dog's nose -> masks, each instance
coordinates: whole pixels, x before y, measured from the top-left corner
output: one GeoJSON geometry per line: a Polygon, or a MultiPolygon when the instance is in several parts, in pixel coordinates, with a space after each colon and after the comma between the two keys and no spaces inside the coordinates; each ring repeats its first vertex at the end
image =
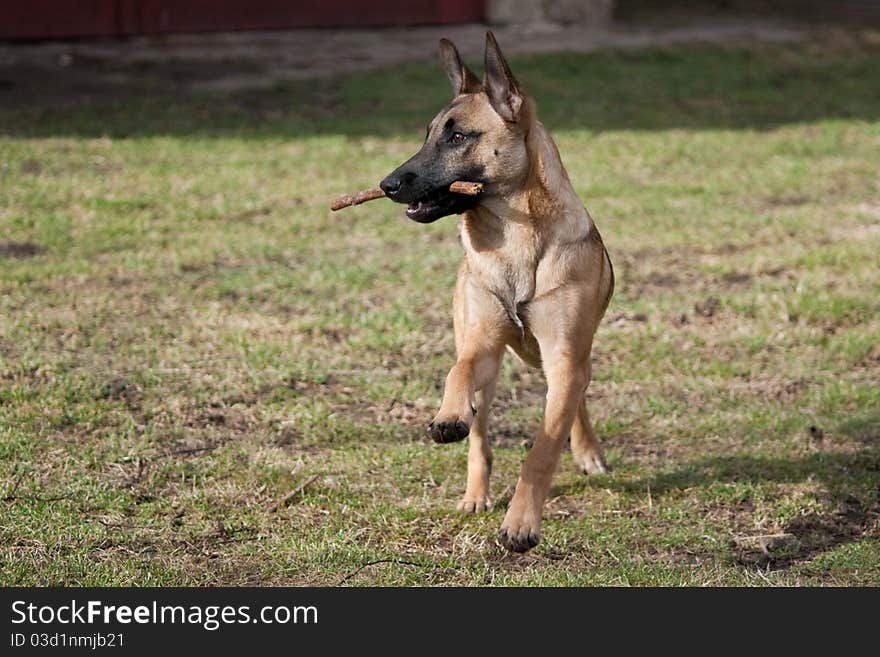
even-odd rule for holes
{"type": "Polygon", "coordinates": [[[399,195],[405,183],[411,182],[416,176],[412,172],[408,172],[401,174],[395,171],[382,180],[379,186],[385,193],[389,197],[393,199],[399,195]]]}
{"type": "Polygon", "coordinates": [[[380,188],[385,192],[386,196],[393,198],[396,194],[398,194],[402,185],[402,182],[400,178],[392,176],[388,176],[380,182],[380,188]]]}

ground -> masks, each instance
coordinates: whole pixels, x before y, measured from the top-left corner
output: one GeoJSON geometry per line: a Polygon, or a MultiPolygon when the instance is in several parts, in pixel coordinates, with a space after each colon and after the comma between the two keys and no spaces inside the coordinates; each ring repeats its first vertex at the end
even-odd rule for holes
{"type": "MultiPolygon", "coordinates": [[[[424,435],[453,357],[451,290],[460,255],[453,217],[425,227],[406,221],[400,207],[382,200],[331,215],[326,205],[334,195],[370,186],[418,148],[427,121],[448,98],[448,85],[436,63],[390,64],[375,70],[244,87],[195,88],[187,60],[167,60],[112,80],[113,89],[51,75],[24,81],[5,67],[0,87],[0,583],[6,585],[648,585],[880,585],[880,96],[880,41],[876,32],[852,29],[771,43],[677,45],[514,56],[511,63],[556,139],[574,184],[600,228],[617,272],[617,290],[597,338],[589,404],[613,472],[585,478],[565,454],[546,509],[542,543],[528,555],[507,554],[494,540],[527,445],[539,421],[544,390],[542,375],[506,359],[490,430],[495,446],[494,511],[478,516],[453,511],[464,487],[466,447],[432,445],[424,435]]],[[[61,69],[79,66],[76,54],[61,69]]]]}

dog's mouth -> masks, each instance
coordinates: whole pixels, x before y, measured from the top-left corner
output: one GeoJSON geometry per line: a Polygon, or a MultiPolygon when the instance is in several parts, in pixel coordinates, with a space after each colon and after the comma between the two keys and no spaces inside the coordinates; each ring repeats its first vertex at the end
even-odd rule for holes
{"type": "Polygon", "coordinates": [[[447,185],[434,189],[410,203],[406,211],[407,218],[420,223],[430,223],[450,214],[460,214],[474,207],[478,201],[478,197],[450,192],[447,185]]]}

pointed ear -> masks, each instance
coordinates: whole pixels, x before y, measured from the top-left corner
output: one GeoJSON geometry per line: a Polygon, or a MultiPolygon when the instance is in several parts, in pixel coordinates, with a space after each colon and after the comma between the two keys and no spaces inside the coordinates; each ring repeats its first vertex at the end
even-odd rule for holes
{"type": "Polygon", "coordinates": [[[441,39],[439,43],[439,55],[441,63],[452,85],[454,94],[457,95],[464,93],[473,93],[481,89],[481,84],[479,80],[471,70],[462,62],[459,54],[455,46],[448,39],[441,39]]]}
{"type": "Polygon", "coordinates": [[[505,121],[513,122],[518,121],[523,104],[524,95],[520,89],[518,83],[512,74],[506,61],[494,36],[491,31],[486,34],[484,87],[494,109],[505,121]]]}

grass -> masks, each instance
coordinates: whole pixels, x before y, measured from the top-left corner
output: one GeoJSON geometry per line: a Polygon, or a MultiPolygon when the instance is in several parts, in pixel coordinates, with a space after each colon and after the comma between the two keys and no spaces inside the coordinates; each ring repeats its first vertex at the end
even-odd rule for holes
{"type": "Polygon", "coordinates": [[[465,517],[452,510],[464,487],[465,445],[435,446],[423,437],[453,358],[451,289],[460,255],[453,217],[425,227],[405,221],[399,207],[382,201],[330,215],[327,199],[372,184],[417,148],[426,123],[449,93],[438,66],[421,65],[238,93],[175,95],[132,81],[127,93],[6,104],[0,115],[0,585],[879,585],[880,572],[880,49],[872,35],[819,36],[810,43],[739,50],[706,47],[512,58],[515,72],[533,94],[616,264],[618,288],[597,339],[590,407],[614,471],[590,479],[576,474],[566,453],[546,508],[542,543],[529,555],[507,555],[493,539],[541,412],[544,378],[507,358],[494,409],[494,511],[465,517]]]}

